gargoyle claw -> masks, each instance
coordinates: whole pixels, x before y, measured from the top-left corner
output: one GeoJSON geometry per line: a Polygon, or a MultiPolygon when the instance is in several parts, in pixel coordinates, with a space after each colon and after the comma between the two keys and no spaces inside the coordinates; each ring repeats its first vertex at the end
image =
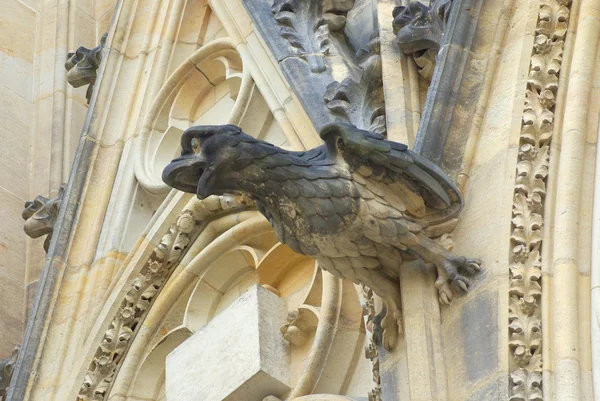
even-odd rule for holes
{"type": "Polygon", "coordinates": [[[459,266],[459,270],[463,273],[470,276],[475,274],[481,271],[482,269],[481,265],[482,263],[480,259],[473,259],[461,257],[461,262],[459,266]]]}
{"type": "Polygon", "coordinates": [[[470,283],[470,281],[465,277],[461,275],[456,275],[452,280],[453,284],[459,289],[465,293],[469,291],[470,283]]]}

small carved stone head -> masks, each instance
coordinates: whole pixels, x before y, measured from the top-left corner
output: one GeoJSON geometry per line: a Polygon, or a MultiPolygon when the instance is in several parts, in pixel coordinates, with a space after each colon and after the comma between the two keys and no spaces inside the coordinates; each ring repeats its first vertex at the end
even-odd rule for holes
{"type": "Polygon", "coordinates": [[[90,85],[86,94],[86,97],[89,103],[93,88],[97,75],[97,71],[100,65],[102,58],[102,50],[105,44],[107,37],[107,33],[102,36],[99,46],[91,49],[81,46],[74,52],[67,53],[67,59],[65,63],[65,67],[67,71],[67,80],[69,84],[76,88],[86,85],[90,85]]]}
{"type": "Polygon", "coordinates": [[[44,248],[47,253],[54,227],[58,214],[64,191],[64,185],[60,187],[56,197],[49,199],[40,195],[36,197],[33,201],[29,201],[25,203],[25,207],[21,215],[25,221],[24,228],[25,233],[32,238],[37,238],[48,235],[44,243],[44,248]]]}

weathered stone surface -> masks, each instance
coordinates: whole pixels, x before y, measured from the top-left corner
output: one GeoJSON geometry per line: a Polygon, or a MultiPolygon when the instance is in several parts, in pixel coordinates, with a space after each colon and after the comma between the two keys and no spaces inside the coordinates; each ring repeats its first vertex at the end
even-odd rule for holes
{"type": "Polygon", "coordinates": [[[248,291],[209,323],[178,347],[167,357],[166,380],[166,394],[169,401],[186,401],[197,399],[208,401],[237,401],[258,400],[273,394],[280,395],[289,389],[289,348],[279,332],[279,327],[285,322],[286,316],[285,304],[283,300],[271,292],[257,285],[248,291]]]}

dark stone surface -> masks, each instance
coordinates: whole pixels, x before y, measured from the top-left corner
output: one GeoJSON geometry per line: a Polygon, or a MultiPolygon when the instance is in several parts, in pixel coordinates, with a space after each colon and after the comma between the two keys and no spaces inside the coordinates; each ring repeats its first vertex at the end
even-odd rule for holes
{"type": "Polygon", "coordinates": [[[492,379],[474,392],[464,401],[468,401],[507,400],[509,399],[508,388],[509,388],[508,381],[508,374],[502,374],[497,377],[492,379]]]}
{"type": "Polygon", "coordinates": [[[447,138],[450,128],[465,68],[482,5],[482,0],[454,0],[452,6],[440,50],[437,56],[436,65],[428,92],[414,146],[415,151],[437,164],[441,163],[447,138]]]}
{"type": "Polygon", "coordinates": [[[279,65],[287,81],[291,84],[294,91],[301,101],[307,114],[318,131],[326,124],[336,120],[341,121],[342,117],[337,117],[328,111],[325,105],[323,98],[328,84],[332,82],[332,78],[328,75],[324,74],[312,74],[308,65],[305,61],[297,57],[290,57],[281,61],[279,65]]]}
{"type": "Polygon", "coordinates": [[[498,365],[498,321],[497,314],[498,306],[496,292],[491,293],[485,291],[478,294],[463,306],[460,312],[460,325],[463,334],[459,337],[462,342],[462,352],[466,358],[466,371],[468,380],[473,383],[495,372],[498,365]]]}
{"type": "Polygon", "coordinates": [[[380,369],[381,385],[382,399],[386,401],[404,401],[399,399],[398,392],[398,373],[396,367],[389,367],[381,367],[380,369]]]}
{"type": "Polygon", "coordinates": [[[263,39],[277,60],[286,79],[294,91],[317,130],[326,124],[335,121],[349,122],[362,129],[374,129],[379,126],[378,132],[385,132],[385,108],[380,106],[383,102],[383,91],[369,90],[375,85],[381,86],[381,65],[371,58],[379,59],[378,32],[375,3],[370,0],[343,0],[331,2],[301,2],[285,0],[264,1],[244,0],[243,3],[263,39]],[[352,99],[345,99],[342,93],[339,100],[355,107],[332,107],[324,98],[328,87],[350,83],[354,89],[352,99]],[[377,116],[377,122],[372,121],[372,115],[377,116]],[[335,78],[331,72],[336,71],[335,78]]]}
{"type": "MultiPolygon", "coordinates": [[[[445,357],[446,363],[453,363],[453,369],[448,370],[448,380],[452,394],[469,394],[473,388],[478,387],[500,373],[499,348],[498,340],[500,328],[498,324],[498,292],[494,285],[489,286],[463,302],[458,302],[442,313],[442,319],[451,319],[444,323],[442,330],[442,343],[445,350],[445,357]]],[[[480,398],[481,400],[494,399],[508,399],[506,398],[480,398]]]]}

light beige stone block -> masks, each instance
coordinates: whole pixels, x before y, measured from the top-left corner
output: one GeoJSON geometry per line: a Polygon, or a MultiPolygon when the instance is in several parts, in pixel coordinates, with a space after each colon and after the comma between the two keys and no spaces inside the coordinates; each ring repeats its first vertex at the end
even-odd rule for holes
{"type": "Polygon", "coordinates": [[[178,347],[166,359],[166,392],[168,401],[187,401],[197,399],[208,401],[237,401],[260,400],[269,395],[280,395],[289,389],[289,352],[278,328],[285,323],[286,310],[284,301],[269,291],[259,286],[254,286],[208,324],[178,347]]]}
{"type": "Polygon", "coordinates": [[[2,9],[0,16],[0,83],[14,91],[27,100],[31,100],[33,81],[33,65],[35,36],[36,14],[33,10],[16,0],[7,0],[2,2],[2,9]]]}
{"type": "Polygon", "coordinates": [[[30,135],[30,126],[33,122],[32,104],[10,89],[0,85],[0,186],[22,200],[26,200],[28,196],[29,167],[30,135]]]}

